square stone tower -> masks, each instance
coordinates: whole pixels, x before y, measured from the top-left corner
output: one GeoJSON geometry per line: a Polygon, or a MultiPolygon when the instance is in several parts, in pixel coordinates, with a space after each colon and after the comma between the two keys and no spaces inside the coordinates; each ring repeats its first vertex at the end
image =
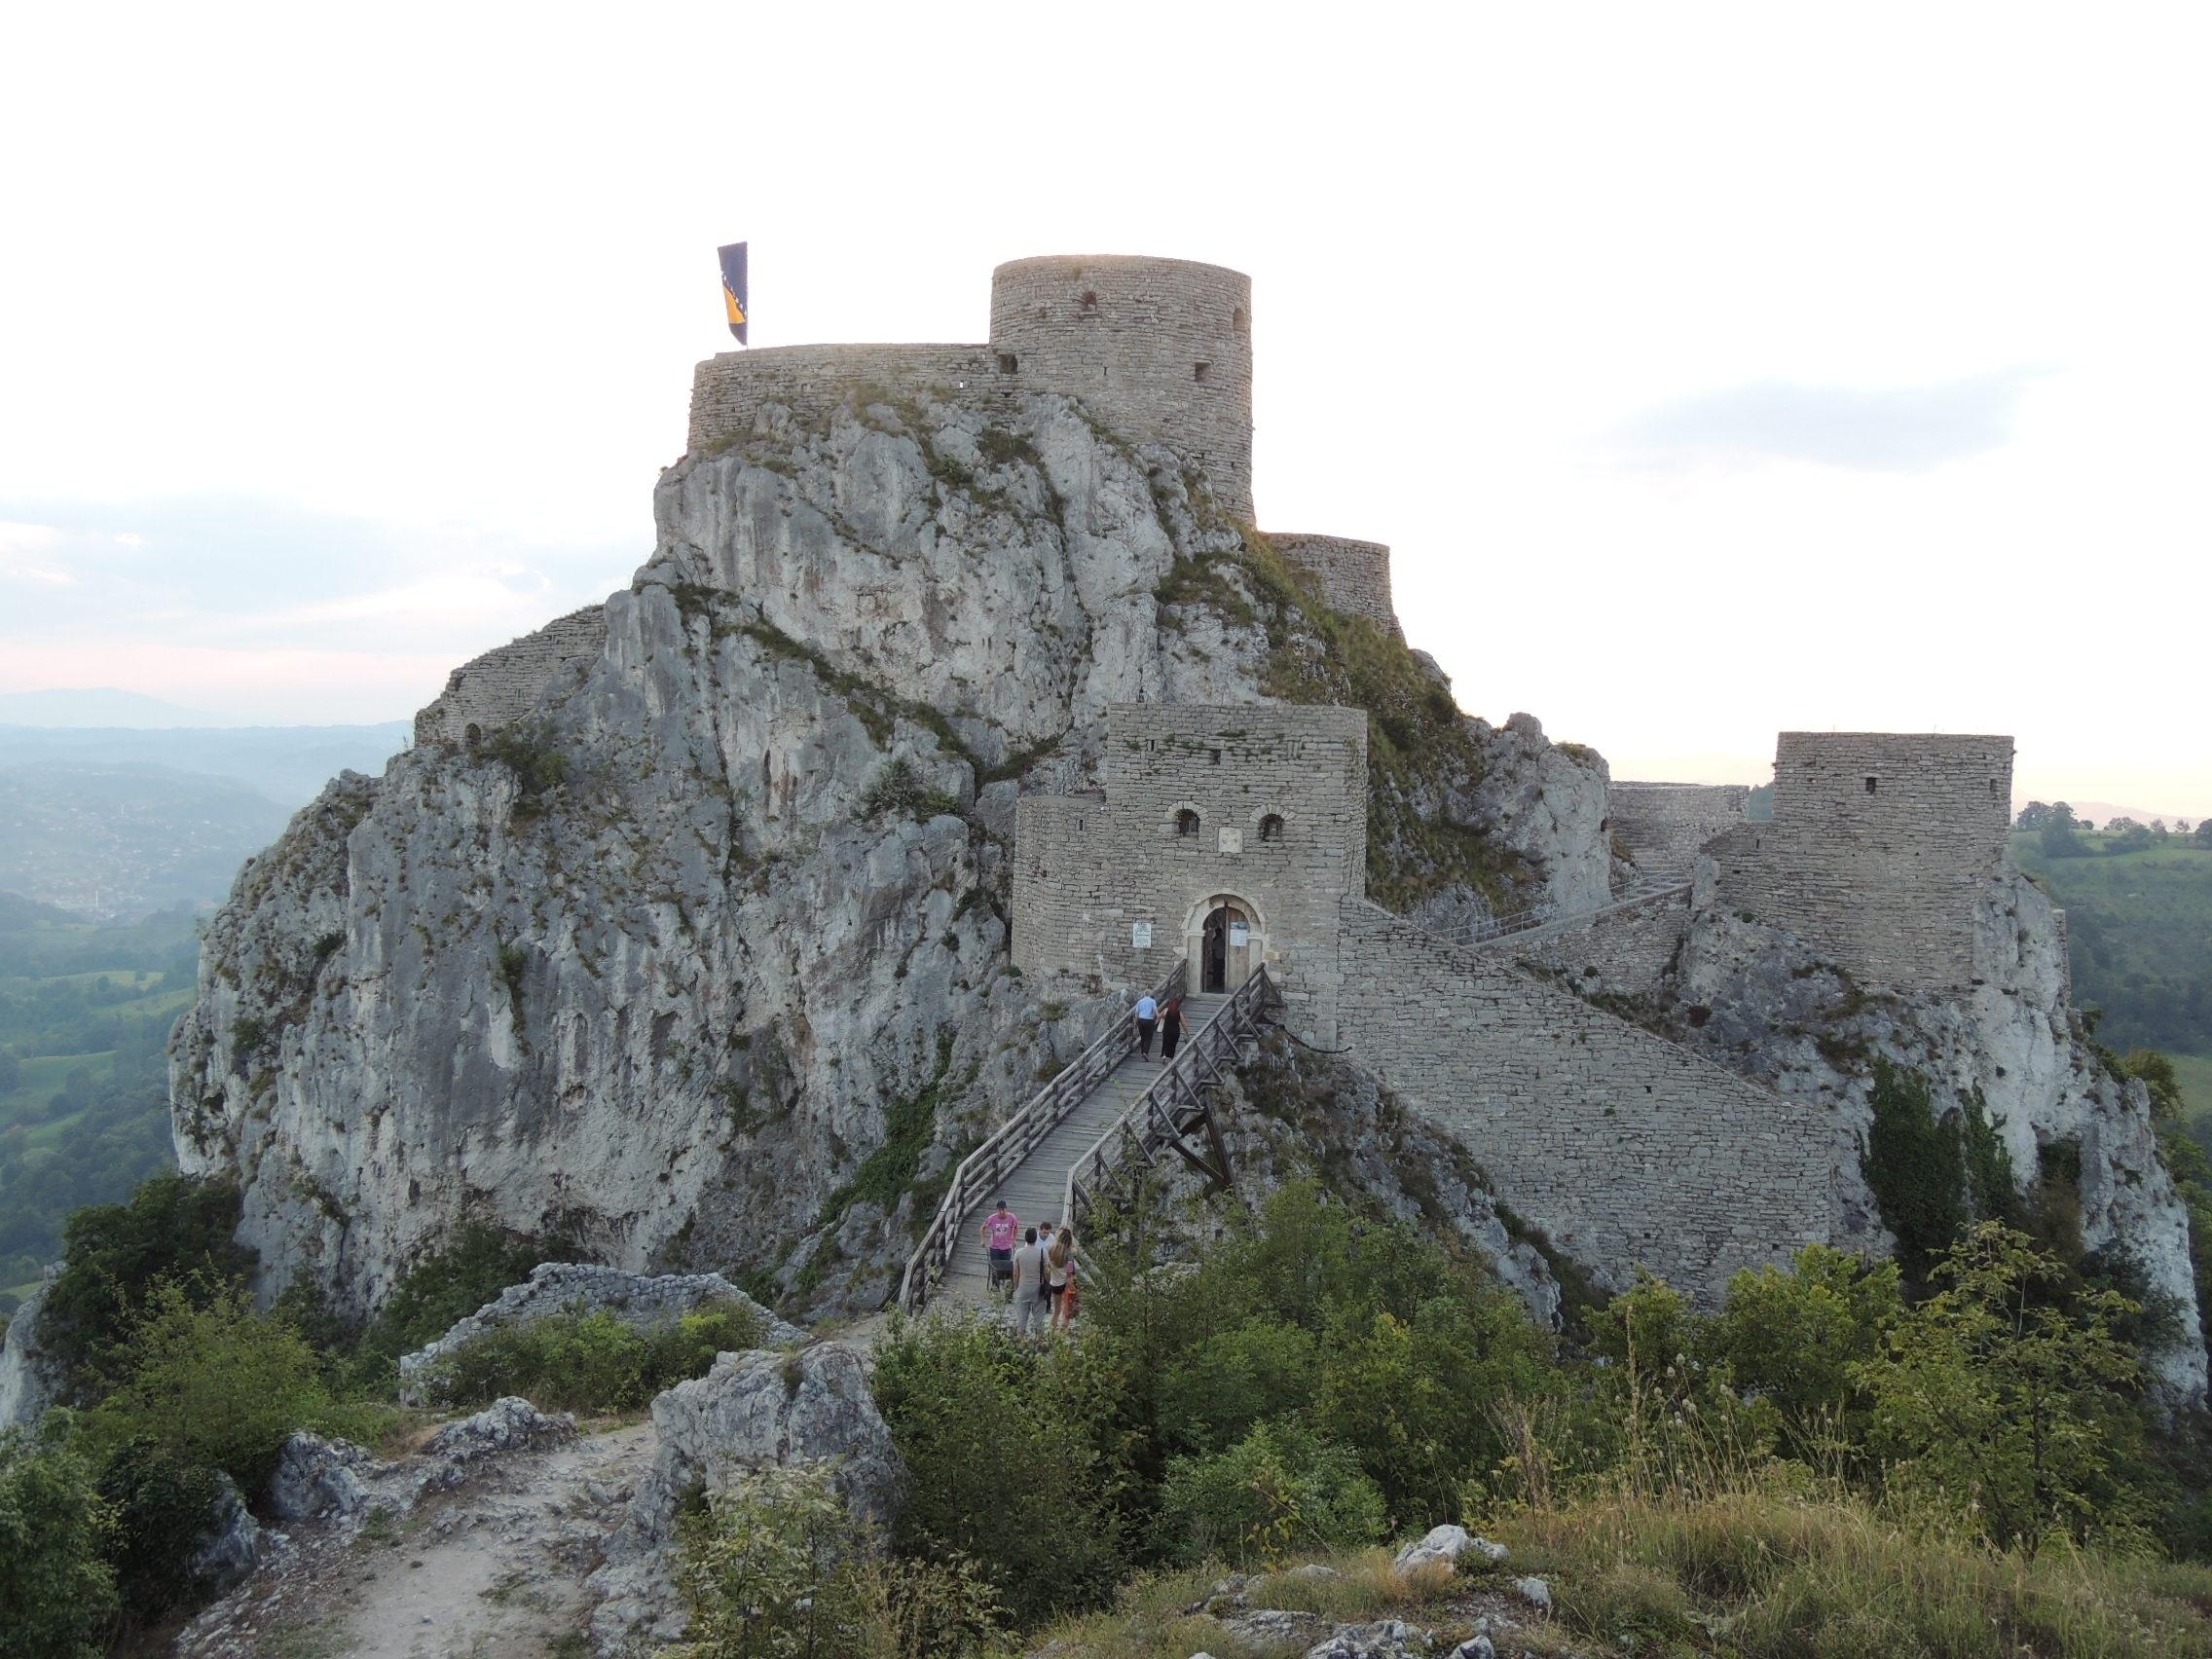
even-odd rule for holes
{"type": "Polygon", "coordinates": [[[1868,985],[1908,991],[1960,989],[1972,983],[1973,963],[1973,908],[1987,882],[2006,870],[2014,742],[2009,736],[1785,732],[1779,737],[1773,820],[1742,827],[1713,844],[1720,903],[1789,931],[1868,985]]]}
{"type": "Polygon", "coordinates": [[[1094,984],[1130,991],[1156,983],[1183,960],[1192,991],[1232,990],[1263,963],[1282,989],[1294,1027],[1317,1042],[1335,1042],[1341,900],[1365,897],[1368,717],[1360,710],[1329,707],[1134,704],[1109,711],[1101,793],[1060,796],[1025,795],[1016,806],[1013,923],[1013,959],[1027,974],[1077,974],[1094,984]]]}

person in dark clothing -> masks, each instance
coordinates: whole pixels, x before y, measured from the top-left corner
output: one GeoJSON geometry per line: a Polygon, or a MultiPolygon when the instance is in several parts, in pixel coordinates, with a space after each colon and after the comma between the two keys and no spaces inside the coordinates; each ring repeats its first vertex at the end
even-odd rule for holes
{"type": "Polygon", "coordinates": [[[1171,1062],[1176,1053],[1183,1031],[1183,1019],[1180,996],[1169,1001],[1161,1020],[1161,1028],[1162,1040],[1161,1063],[1171,1062]]]}

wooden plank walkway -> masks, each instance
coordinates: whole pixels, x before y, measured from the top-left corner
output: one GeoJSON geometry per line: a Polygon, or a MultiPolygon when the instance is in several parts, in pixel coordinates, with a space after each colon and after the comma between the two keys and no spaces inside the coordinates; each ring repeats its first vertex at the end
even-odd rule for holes
{"type": "MultiPolygon", "coordinates": [[[[1110,1072],[964,1222],[965,1231],[934,1301],[981,1309],[992,1305],[987,1282],[987,1250],[981,1240],[982,1221],[1002,1195],[1024,1227],[1060,1224],[1068,1170],[1161,1072],[1158,1039],[1151,1060],[1132,1053],[1110,1072]]],[[[1223,994],[1184,996],[1185,1042],[1213,1020],[1231,998],[1223,994]]]]}

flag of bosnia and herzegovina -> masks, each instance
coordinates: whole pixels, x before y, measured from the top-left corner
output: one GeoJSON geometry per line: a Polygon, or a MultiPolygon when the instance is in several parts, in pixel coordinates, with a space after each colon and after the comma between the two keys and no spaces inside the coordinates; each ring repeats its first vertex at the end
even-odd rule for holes
{"type": "Polygon", "coordinates": [[[749,313],[747,260],[748,243],[742,241],[718,248],[728,325],[732,334],[741,345],[746,344],[749,313]]]}

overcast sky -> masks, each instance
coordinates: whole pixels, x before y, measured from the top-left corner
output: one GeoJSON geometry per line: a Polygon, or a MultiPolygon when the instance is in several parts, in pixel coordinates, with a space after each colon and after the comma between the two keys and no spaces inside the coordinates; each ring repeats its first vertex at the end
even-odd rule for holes
{"type": "Polygon", "coordinates": [[[453,663],[623,584],[651,547],[650,486],[682,449],[691,364],[724,346],[713,248],[751,240],[756,342],[983,339],[992,264],[1043,252],[1146,252],[1222,262],[1253,275],[1261,524],[1387,540],[1407,632],[1450,669],[1463,707],[1499,720],[1518,708],[1608,754],[1617,776],[1758,780],[1782,727],[2014,732],[2022,793],[2212,814],[2207,659],[2212,257],[2205,223],[2207,15],[2200,7],[1391,7],[728,5],[34,8],[12,12],[0,55],[0,691],[108,684],[269,721],[390,719],[430,698],[453,663]]]}

